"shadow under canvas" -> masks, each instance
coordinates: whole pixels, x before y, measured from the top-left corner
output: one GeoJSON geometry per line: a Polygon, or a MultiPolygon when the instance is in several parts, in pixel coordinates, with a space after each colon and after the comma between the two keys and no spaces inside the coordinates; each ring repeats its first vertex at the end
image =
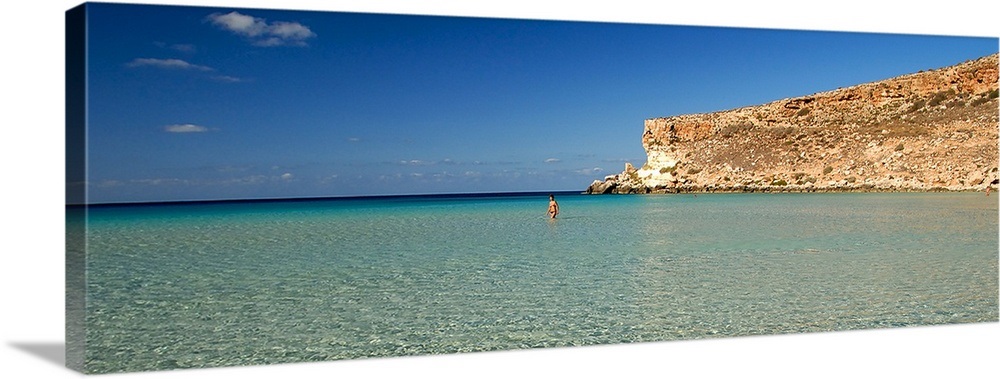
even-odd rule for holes
{"type": "Polygon", "coordinates": [[[65,366],[65,343],[61,342],[13,342],[9,345],[18,349],[36,356],[44,360],[57,365],[61,367],[65,366]]]}

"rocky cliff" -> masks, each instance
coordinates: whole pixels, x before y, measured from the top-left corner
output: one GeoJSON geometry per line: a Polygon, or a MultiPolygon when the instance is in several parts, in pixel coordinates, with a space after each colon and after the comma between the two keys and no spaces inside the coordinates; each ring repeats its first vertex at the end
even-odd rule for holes
{"type": "Polygon", "coordinates": [[[622,173],[597,180],[587,189],[588,193],[764,192],[773,191],[960,191],[983,190],[998,178],[998,54],[953,66],[806,96],[780,100],[766,104],[706,114],[691,114],[645,120],[642,142],[647,154],[647,162],[639,169],[628,163],[622,173]]]}

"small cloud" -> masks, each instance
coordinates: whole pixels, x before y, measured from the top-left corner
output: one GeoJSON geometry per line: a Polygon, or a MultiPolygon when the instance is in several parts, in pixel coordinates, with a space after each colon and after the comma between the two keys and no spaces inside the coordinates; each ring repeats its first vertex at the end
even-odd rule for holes
{"type": "Polygon", "coordinates": [[[112,187],[116,187],[124,185],[125,183],[121,181],[117,180],[104,180],[96,184],[97,187],[105,187],[103,188],[112,187]]]}
{"type": "MultiPolygon", "coordinates": [[[[179,59],[136,58],[132,61],[127,63],[126,67],[132,68],[149,67],[166,70],[189,71],[211,72],[216,71],[214,68],[202,65],[193,64],[189,62],[179,59]]],[[[223,75],[217,75],[210,78],[219,82],[232,83],[236,83],[245,82],[246,80],[238,77],[223,75]]]]}
{"type": "Polygon", "coordinates": [[[155,186],[168,185],[178,185],[191,184],[188,180],[173,178],[156,178],[154,179],[142,179],[132,180],[132,183],[143,185],[155,186]]]}
{"type": "Polygon", "coordinates": [[[478,161],[478,160],[471,163],[474,165],[480,166],[491,165],[502,165],[506,166],[515,165],[521,165],[522,163],[523,162],[509,161],[492,161],[494,162],[486,161],[478,161]]]}
{"type": "Polygon", "coordinates": [[[217,81],[229,83],[238,83],[243,82],[246,80],[236,77],[228,76],[224,75],[220,75],[218,76],[214,76],[213,79],[217,81]]]}
{"type": "Polygon", "coordinates": [[[318,180],[320,184],[328,184],[333,182],[337,180],[339,176],[340,175],[335,174],[322,177],[318,180]]]}
{"type": "Polygon", "coordinates": [[[284,40],[303,40],[315,36],[315,34],[307,27],[301,24],[293,22],[288,22],[278,21],[271,24],[268,32],[284,40]]]}
{"type": "Polygon", "coordinates": [[[431,175],[434,179],[439,180],[444,179],[451,178],[455,177],[455,175],[448,172],[442,172],[438,173],[435,173],[431,175]]]}
{"type": "Polygon", "coordinates": [[[602,162],[609,163],[625,163],[633,161],[636,161],[636,159],[617,158],[619,159],[603,159],[602,162]]]}
{"type": "Polygon", "coordinates": [[[161,48],[168,49],[184,53],[192,54],[196,52],[197,50],[196,46],[192,44],[169,44],[162,42],[154,42],[155,45],[161,48]]]}
{"type": "Polygon", "coordinates": [[[402,178],[402,174],[398,173],[394,174],[388,175],[380,175],[377,180],[384,181],[394,181],[398,180],[402,178]]]}
{"type": "Polygon", "coordinates": [[[195,53],[198,49],[194,46],[196,45],[188,44],[174,44],[170,46],[170,48],[177,51],[185,53],[195,53]]]}
{"type": "Polygon", "coordinates": [[[251,175],[237,178],[233,178],[222,181],[217,184],[230,185],[228,184],[249,185],[255,185],[264,183],[268,181],[268,177],[261,175],[251,175]]]}
{"type": "Polygon", "coordinates": [[[351,137],[347,139],[348,141],[349,142],[356,143],[361,141],[361,139],[356,137],[351,137]]]}
{"type": "Polygon", "coordinates": [[[425,161],[419,160],[412,160],[406,161],[408,160],[404,160],[399,162],[400,164],[405,165],[418,166],[429,165],[430,163],[425,161]]]}
{"type": "Polygon", "coordinates": [[[293,179],[294,175],[286,172],[279,177],[283,180],[287,180],[286,181],[293,179]]]}
{"type": "Polygon", "coordinates": [[[291,45],[289,46],[307,46],[305,41],[316,36],[308,27],[296,22],[276,21],[269,24],[266,19],[245,15],[235,11],[226,14],[214,13],[206,18],[214,25],[237,35],[249,38],[254,45],[266,47],[291,45]]]}
{"type": "Polygon", "coordinates": [[[227,14],[213,13],[207,17],[213,24],[236,34],[253,37],[263,34],[267,27],[266,20],[246,15],[234,11],[227,14]]]}
{"type": "Polygon", "coordinates": [[[211,129],[202,126],[191,124],[176,124],[174,125],[169,125],[164,127],[164,131],[172,133],[197,133],[206,132],[211,129]]]}
{"type": "Polygon", "coordinates": [[[254,41],[254,45],[263,47],[267,47],[282,46],[282,39],[275,37],[268,38],[254,41]]]}
{"type": "Polygon", "coordinates": [[[561,162],[561,160],[556,158],[550,158],[543,161],[546,163],[557,163],[561,162]]]}
{"type": "Polygon", "coordinates": [[[144,58],[137,58],[125,65],[128,67],[151,67],[163,69],[185,70],[208,71],[213,71],[213,68],[205,66],[192,64],[183,60],[177,59],[166,59],[144,58]]]}
{"type": "Polygon", "coordinates": [[[591,175],[598,174],[603,171],[604,171],[602,168],[598,167],[593,167],[595,168],[577,170],[576,173],[583,175],[591,175]]]}

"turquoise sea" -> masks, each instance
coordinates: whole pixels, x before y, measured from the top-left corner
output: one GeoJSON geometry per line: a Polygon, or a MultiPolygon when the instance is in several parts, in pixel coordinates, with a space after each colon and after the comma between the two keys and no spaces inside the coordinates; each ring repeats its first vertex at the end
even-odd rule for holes
{"type": "MultiPolygon", "coordinates": [[[[66,237],[86,240],[86,370],[101,373],[603,344],[998,321],[998,197],[972,193],[812,194],[725,194],[634,196],[555,194],[563,213],[555,220],[546,219],[547,193],[531,194],[391,197],[90,206],[85,216],[87,234],[66,237]]],[[[69,223],[83,222],[82,208],[70,208],[69,223]]]]}

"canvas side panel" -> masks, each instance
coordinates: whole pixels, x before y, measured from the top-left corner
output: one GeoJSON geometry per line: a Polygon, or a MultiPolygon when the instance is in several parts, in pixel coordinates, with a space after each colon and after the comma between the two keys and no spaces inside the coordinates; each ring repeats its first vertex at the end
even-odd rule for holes
{"type": "Polygon", "coordinates": [[[66,239],[65,264],[65,325],[66,331],[65,364],[68,368],[83,372],[86,348],[86,200],[86,15],[86,3],[67,11],[65,15],[65,97],[66,167],[66,192],[65,235],[66,239]]]}

